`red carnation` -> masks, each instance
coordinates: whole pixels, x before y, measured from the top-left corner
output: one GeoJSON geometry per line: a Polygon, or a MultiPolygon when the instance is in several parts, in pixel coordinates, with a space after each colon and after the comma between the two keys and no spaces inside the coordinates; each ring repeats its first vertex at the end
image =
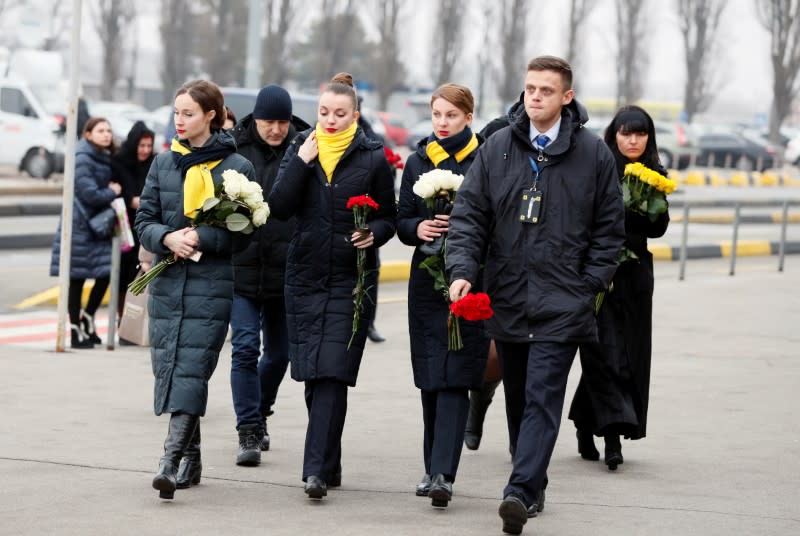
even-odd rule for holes
{"type": "Polygon", "coordinates": [[[387,146],[384,146],[384,150],[388,163],[392,166],[397,169],[403,169],[404,165],[402,161],[402,157],[396,152],[391,149],[387,146]]]}
{"type": "Polygon", "coordinates": [[[450,304],[450,309],[454,316],[470,321],[476,321],[485,320],[490,318],[494,315],[491,305],[490,297],[485,293],[471,293],[456,302],[450,304]]]}
{"type": "Polygon", "coordinates": [[[360,196],[356,196],[350,197],[345,207],[349,210],[355,207],[368,207],[376,211],[380,205],[367,195],[362,195],[360,196]]]}

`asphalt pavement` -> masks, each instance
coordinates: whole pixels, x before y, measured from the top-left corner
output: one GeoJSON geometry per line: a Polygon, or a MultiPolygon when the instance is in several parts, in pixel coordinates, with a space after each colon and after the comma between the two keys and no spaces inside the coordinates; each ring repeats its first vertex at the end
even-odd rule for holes
{"type": "MultiPolygon", "coordinates": [[[[229,385],[230,347],[226,345],[210,387],[209,411],[203,419],[203,476],[199,487],[177,491],[175,501],[162,501],[150,486],[166,432],[167,418],[152,415],[153,382],[148,349],[132,347],[53,353],[52,344],[0,346],[0,413],[3,417],[0,452],[0,534],[206,534],[453,535],[501,535],[497,509],[510,468],[501,389],[490,409],[480,451],[464,451],[451,506],[436,510],[427,499],[414,496],[414,487],[423,473],[420,398],[411,376],[404,283],[382,284],[377,324],[388,342],[367,345],[357,388],[351,389],[343,442],[343,486],[318,503],[305,498],[300,480],[306,417],[302,386],[286,377],[269,423],[273,446],[255,469],[235,466],[237,439],[229,385]]],[[[565,421],[551,462],[545,511],[526,525],[523,534],[671,535],[680,534],[724,535],[741,534],[794,535],[800,533],[800,424],[796,412],[800,374],[798,322],[800,274],[795,258],[789,258],[785,273],[778,273],[772,258],[743,258],[735,277],[728,276],[726,260],[691,261],[686,281],[677,281],[677,263],[656,263],[652,388],[648,438],[622,444],[626,462],[613,474],[600,462],[587,462],[578,457],[572,422],[565,421]]],[[[580,370],[576,362],[570,378],[569,400],[580,370]]]]}

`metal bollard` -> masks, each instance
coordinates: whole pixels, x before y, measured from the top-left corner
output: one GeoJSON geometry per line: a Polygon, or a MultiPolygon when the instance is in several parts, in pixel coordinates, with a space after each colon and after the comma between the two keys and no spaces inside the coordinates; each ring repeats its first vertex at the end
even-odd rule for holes
{"type": "Polygon", "coordinates": [[[778,271],[783,273],[786,245],[787,227],[788,219],[789,201],[785,200],[783,204],[781,226],[781,232],[779,246],[779,255],[778,271]]]}
{"type": "Polygon", "coordinates": [[[740,219],[740,204],[737,202],[735,206],[734,220],[733,225],[733,232],[731,252],[731,257],[729,275],[733,276],[735,273],[735,269],[737,249],[738,239],[738,234],[740,219]]]}
{"type": "Polygon", "coordinates": [[[683,221],[682,236],[680,250],[680,259],[679,280],[683,281],[685,277],[685,269],[687,257],[688,228],[689,222],[689,203],[685,201],[683,213],[683,221]]]}
{"type": "Polygon", "coordinates": [[[118,292],[121,261],[121,255],[120,236],[116,233],[112,239],[112,257],[109,287],[110,296],[109,303],[108,322],[107,341],[106,350],[115,350],[115,344],[116,334],[117,312],[119,299],[118,292]]]}

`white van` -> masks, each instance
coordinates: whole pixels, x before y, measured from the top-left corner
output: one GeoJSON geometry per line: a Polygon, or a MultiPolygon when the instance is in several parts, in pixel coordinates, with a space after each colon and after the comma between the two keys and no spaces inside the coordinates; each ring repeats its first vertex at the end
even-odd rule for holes
{"type": "Polygon", "coordinates": [[[59,124],[55,117],[48,113],[24,81],[12,78],[0,78],[0,164],[13,164],[33,177],[46,178],[54,171],[63,168],[63,126],[59,124]]]}

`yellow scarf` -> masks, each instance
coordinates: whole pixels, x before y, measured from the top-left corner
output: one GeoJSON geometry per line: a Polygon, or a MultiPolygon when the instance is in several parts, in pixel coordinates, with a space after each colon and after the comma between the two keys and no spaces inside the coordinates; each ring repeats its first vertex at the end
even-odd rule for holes
{"type": "MultiPolygon", "coordinates": [[[[443,161],[452,156],[446,152],[437,141],[432,141],[427,144],[426,149],[426,154],[436,167],[443,161]]],[[[453,156],[459,164],[462,161],[472,152],[478,147],[479,143],[476,135],[473,133],[472,137],[466,145],[453,156]]]]}
{"type": "MultiPolygon", "coordinates": [[[[193,166],[187,170],[183,188],[184,198],[184,215],[190,218],[194,216],[197,210],[201,208],[205,200],[214,196],[214,185],[211,170],[219,164],[223,159],[200,163],[193,166]]],[[[191,153],[191,149],[181,144],[176,137],[172,141],[170,149],[175,152],[184,155],[191,153]]]]}
{"type": "Polygon", "coordinates": [[[357,124],[354,120],[350,127],[338,133],[329,134],[323,130],[321,126],[317,122],[316,129],[316,136],[319,152],[318,159],[327,177],[328,183],[331,183],[334,171],[343,154],[352,142],[354,138],[357,128],[357,124]]]}

